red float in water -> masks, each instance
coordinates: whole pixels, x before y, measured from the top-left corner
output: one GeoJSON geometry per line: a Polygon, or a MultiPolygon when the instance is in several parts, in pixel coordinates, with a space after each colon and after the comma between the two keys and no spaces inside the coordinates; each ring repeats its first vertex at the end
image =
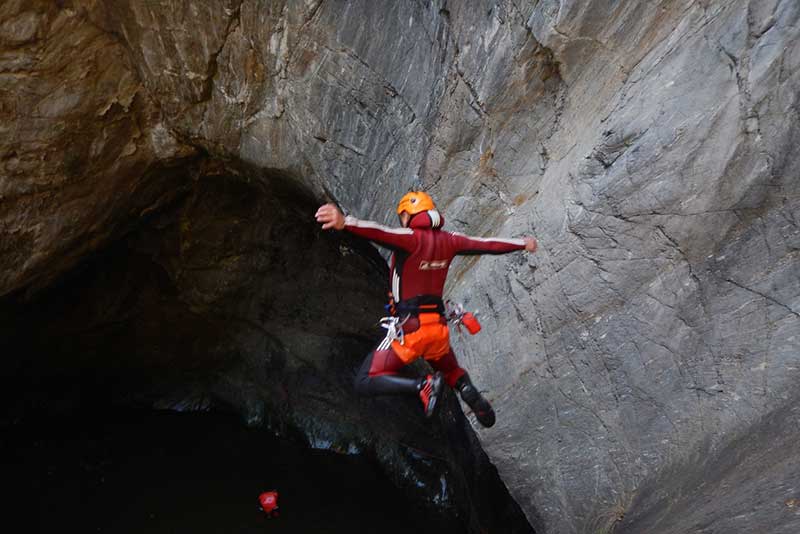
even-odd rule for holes
{"type": "Polygon", "coordinates": [[[259,495],[259,503],[263,511],[270,517],[278,517],[278,491],[268,491],[259,495]]]}

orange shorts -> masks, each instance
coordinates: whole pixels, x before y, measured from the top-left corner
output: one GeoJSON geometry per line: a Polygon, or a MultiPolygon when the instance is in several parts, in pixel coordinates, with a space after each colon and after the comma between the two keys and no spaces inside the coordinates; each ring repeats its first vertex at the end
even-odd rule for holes
{"type": "Polygon", "coordinates": [[[392,348],[397,355],[405,364],[409,364],[421,356],[428,360],[437,360],[445,355],[450,351],[449,336],[449,330],[446,322],[442,322],[442,316],[437,313],[422,313],[418,315],[419,328],[408,333],[404,334],[403,345],[397,340],[392,341],[392,348]]]}

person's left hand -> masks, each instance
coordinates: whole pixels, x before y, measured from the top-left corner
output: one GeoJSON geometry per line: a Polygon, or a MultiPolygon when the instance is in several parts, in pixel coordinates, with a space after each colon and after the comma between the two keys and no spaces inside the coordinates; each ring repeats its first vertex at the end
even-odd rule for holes
{"type": "Polygon", "coordinates": [[[532,237],[526,237],[522,239],[525,241],[525,250],[532,253],[536,251],[538,247],[538,243],[536,239],[532,237]]]}
{"type": "Polygon", "coordinates": [[[338,230],[342,230],[345,225],[345,217],[335,204],[329,203],[321,206],[317,211],[315,216],[317,221],[322,224],[322,229],[325,230],[332,228],[338,230]]]}

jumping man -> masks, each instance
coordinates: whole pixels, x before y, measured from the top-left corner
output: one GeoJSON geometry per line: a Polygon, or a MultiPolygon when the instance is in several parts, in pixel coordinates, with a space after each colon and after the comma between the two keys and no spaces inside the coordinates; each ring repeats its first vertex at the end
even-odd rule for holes
{"type": "Polygon", "coordinates": [[[317,209],[316,220],[326,229],[344,230],[393,250],[390,262],[390,279],[393,299],[397,299],[392,311],[401,321],[397,324],[402,330],[402,336],[389,334],[366,358],[360,369],[355,382],[357,393],[368,396],[405,394],[420,396],[426,417],[434,415],[444,382],[457,390],[483,426],[490,427],[495,423],[495,415],[491,406],[472,383],[468,374],[458,363],[449,342],[449,333],[442,296],[447,273],[452,260],[456,255],[483,254],[502,254],[524,249],[534,253],[538,242],[532,237],[520,239],[478,238],[441,230],[444,220],[428,194],[419,191],[407,193],[400,201],[397,210],[402,228],[391,228],[369,221],[363,221],[343,214],[334,204],[326,204],[317,209]],[[437,372],[419,379],[400,376],[397,371],[420,357],[426,359],[437,372]]]}

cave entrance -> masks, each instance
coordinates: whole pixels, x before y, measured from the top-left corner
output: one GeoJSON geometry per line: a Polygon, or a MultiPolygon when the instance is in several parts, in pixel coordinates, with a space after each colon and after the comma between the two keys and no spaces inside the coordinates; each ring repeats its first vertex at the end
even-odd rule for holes
{"type": "Polygon", "coordinates": [[[310,374],[331,375],[357,361],[372,341],[371,318],[381,309],[385,266],[376,251],[363,244],[319,230],[312,216],[318,203],[309,192],[284,175],[270,173],[253,176],[213,166],[217,170],[200,175],[173,204],[143,220],[136,229],[89,258],[50,287],[31,296],[19,293],[0,302],[4,337],[8,342],[6,377],[34,386],[38,382],[58,383],[109,396],[108,400],[139,403],[183,410],[201,408],[214,396],[256,419],[260,417],[259,399],[287,397],[284,386],[310,374]]]}
{"type": "MultiPolygon", "coordinates": [[[[374,323],[383,306],[386,264],[375,249],[346,235],[321,231],[312,217],[320,201],[288,175],[207,164],[171,203],[146,217],[135,228],[41,291],[10,295],[0,300],[0,333],[5,341],[2,397],[6,408],[0,423],[8,433],[6,456],[29,468],[14,472],[35,482],[29,489],[49,490],[49,481],[70,494],[92,488],[95,508],[106,506],[108,496],[98,484],[106,465],[136,465],[128,474],[150,471],[152,476],[131,477],[133,493],[118,498],[140,502],[136,514],[156,505],[141,501],[161,472],[174,482],[168,462],[179,463],[203,495],[193,504],[206,511],[216,504],[209,495],[226,483],[216,475],[221,465],[231,465],[231,473],[281,472],[259,451],[306,451],[279,461],[277,465],[316,465],[318,454],[331,454],[332,473],[350,464],[353,475],[336,497],[351,504],[356,522],[347,531],[376,532],[375,525],[360,524],[358,507],[364,493],[344,491],[356,481],[372,480],[378,485],[366,493],[390,505],[419,511],[419,515],[405,514],[417,531],[460,532],[499,528],[511,532],[532,532],[488,460],[453,397],[448,398],[441,425],[426,425],[415,402],[356,399],[351,385],[355,369],[381,333],[374,323]],[[202,452],[196,459],[210,469],[202,472],[179,462],[188,435],[202,452]],[[156,455],[149,464],[143,451],[173,450],[177,456],[156,455]],[[90,450],[79,470],[73,470],[80,449],[90,450]],[[234,430],[231,413],[246,421],[234,430]],[[52,478],[48,465],[68,478],[52,478]]],[[[322,489],[332,487],[300,473],[324,500],[322,489]]],[[[246,495],[248,510],[254,509],[256,493],[246,495]]],[[[327,504],[306,504],[324,512],[327,504]]],[[[110,529],[124,533],[127,522],[110,529]]],[[[254,485],[255,478],[237,477],[254,485]]],[[[176,512],[191,503],[176,504],[176,512]]]]}

